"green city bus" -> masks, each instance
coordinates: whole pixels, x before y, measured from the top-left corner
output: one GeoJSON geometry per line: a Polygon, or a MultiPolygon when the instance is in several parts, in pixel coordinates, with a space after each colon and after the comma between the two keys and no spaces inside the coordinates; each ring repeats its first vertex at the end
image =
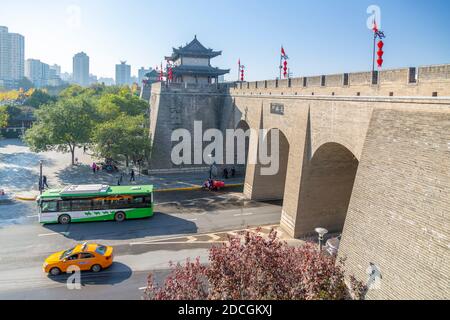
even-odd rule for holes
{"type": "Polygon", "coordinates": [[[134,219],[145,218],[153,216],[153,186],[149,185],[139,186],[119,186],[97,185],[72,185],[62,189],[47,190],[41,195],[37,199],[39,210],[39,222],[43,224],[68,224],[72,222],[114,221],[121,222],[127,219],[134,219]]]}

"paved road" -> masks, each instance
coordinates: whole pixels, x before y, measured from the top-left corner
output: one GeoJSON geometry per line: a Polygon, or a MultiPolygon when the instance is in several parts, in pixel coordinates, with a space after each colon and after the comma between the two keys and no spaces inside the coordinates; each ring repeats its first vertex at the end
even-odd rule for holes
{"type": "Polygon", "coordinates": [[[146,284],[146,279],[150,271],[155,272],[157,281],[163,279],[167,272],[168,262],[183,262],[187,258],[200,257],[203,262],[207,261],[207,249],[216,243],[220,243],[235,231],[258,226],[267,226],[262,232],[268,233],[272,226],[279,223],[281,212],[280,203],[261,203],[250,201],[245,201],[239,193],[224,193],[212,194],[208,192],[179,193],[158,195],[155,216],[149,219],[129,221],[119,224],[112,222],[73,224],[68,226],[55,225],[40,226],[32,216],[23,224],[0,228],[0,299],[139,299],[142,295],[142,289],[146,284]],[[41,268],[44,258],[53,252],[71,247],[77,242],[90,241],[115,246],[115,263],[110,269],[98,274],[82,273],[82,290],[68,290],[66,284],[67,276],[52,279],[43,274],[41,268]]]}
{"type": "MultiPolygon", "coordinates": [[[[8,194],[29,197],[36,196],[39,177],[39,161],[43,160],[43,174],[47,176],[50,188],[55,188],[72,184],[103,184],[116,185],[121,173],[109,174],[103,171],[94,174],[89,167],[95,159],[91,157],[88,153],[84,154],[83,150],[77,149],[75,154],[79,160],[79,166],[72,166],[70,154],[53,151],[40,153],[34,153],[18,139],[2,139],[0,143],[0,189],[5,189],[8,194]]],[[[156,189],[164,189],[183,188],[201,185],[209,176],[209,172],[190,172],[174,174],[162,174],[147,176],[137,174],[135,182],[131,182],[127,174],[123,179],[122,185],[133,184],[153,184],[156,189]]],[[[10,225],[27,223],[27,216],[36,208],[34,203],[16,201],[8,203],[0,203],[0,227],[10,225]]],[[[242,174],[238,174],[235,178],[226,180],[227,184],[243,183],[244,178],[242,174]]],[[[125,174],[126,169],[122,168],[125,174]]]]}

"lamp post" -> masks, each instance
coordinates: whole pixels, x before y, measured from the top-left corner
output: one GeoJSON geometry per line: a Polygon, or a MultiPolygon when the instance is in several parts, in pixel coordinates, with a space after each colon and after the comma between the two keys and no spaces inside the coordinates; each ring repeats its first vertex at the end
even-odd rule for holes
{"type": "Polygon", "coordinates": [[[209,154],[208,156],[210,159],[211,164],[210,165],[209,179],[211,180],[212,178],[212,173],[213,165],[212,158],[212,154],[209,154]]]}
{"type": "Polygon", "coordinates": [[[317,234],[318,232],[319,238],[318,236],[319,242],[319,250],[321,253],[322,249],[322,245],[324,237],[324,235],[328,233],[328,230],[324,228],[316,228],[315,230],[317,234]]]}
{"type": "Polygon", "coordinates": [[[43,184],[43,160],[40,160],[39,163],[40,167],[39,184],[39,190],[40,194],[42,194],[43,184]]]}

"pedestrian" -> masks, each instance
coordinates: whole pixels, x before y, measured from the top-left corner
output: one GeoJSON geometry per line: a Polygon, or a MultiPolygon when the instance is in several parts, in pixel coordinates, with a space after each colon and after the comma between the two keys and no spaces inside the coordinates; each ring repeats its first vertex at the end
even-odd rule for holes
{"type": "Polygon", "coordinates": [[[93,162],[92,167],[93,173],[95,174],[97,170],[97,166],[95,162],[93,162]]]}
{"type": "Polygon", "coordinates": [[[135,178],[135,174],[134,169],[132,169],[130,175],[130,183],[132,181],[136,181],[135,178]]]}
{"type": "Polygon", "coordinates": [[[224,179],[228,179],[228,170],[229,169],[225,168],[224,167],[223,174],[224,179]]]}
{"type": "Polygon", "coordinates": [[[83,153],[86,154],[87,148],[86,146],[83,146],[83,153]]]}
{"type": "Polygon", "coordinates": [[[43,177],[42,186],[44,189],[44,186],[48,188],[49,188],[47,181],[47,177],[44,175],[43,177]]]}
{"type": "Polygon", "coordinates": [[[121,178],[119,178],[117,184],[119,187],[121,184],[121,178]]]}
{"type": "Polygon", "coordinates": [[[236,171],[234,167],[232,167],[231,172],[231,177],[234,178],[236,173],[236,171]]]}
{"type": "Polygon", "coordinates": [[[76,167],[79,163],[78,164],[78,159],[76,156],[75,161],[75,162],[76,167]]]}

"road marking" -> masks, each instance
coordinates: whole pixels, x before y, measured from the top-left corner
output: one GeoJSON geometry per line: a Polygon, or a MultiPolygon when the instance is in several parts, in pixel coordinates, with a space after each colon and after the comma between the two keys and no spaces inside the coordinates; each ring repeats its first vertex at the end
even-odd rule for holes
{"type": "Polygon", "coordinates": [[[207,236],[211,237],[211,240],[208,241],[212,243],[214,242],[218,242],[216,241],[218,240],[222,237],[215,235],[217,234],[210,234],[207,236]]]}
{"type": "Polygon", "coordinates": [[[242,216],[247,216],[254,215],[254,213],[242,213],[240,214],[234,214],[235,217],[242,216]]]}
{"type": "MultiPolygon", "coordinates": [[[[209,236],[217,234],[228,234],[234,236],[241,236],[238,234],[243,232],[255,230],[259,227],[252,227],[250,228],[243,229],[231,231],[222,230],[224,231],[218,231],[214,233],[201,233],[193,235],[181,235],[173,237],[161,238],[138,242],[132,242],[128,244],[131,246],[135,245],[156,244],[175,244],[186,243],[186,241],[182,242],[168,242],[166,241],[183,239],[191,237],[191,238],[205,236],[209,236]]],[[[206,241],[197,241],[194,243],[209,243],[206,241]]],[[[272,227],[278,227],[278,225],[269,225],[272,227]]],[[[265,225],[258,228],[266,227],[270,227],[265,225]]],[[[219,241],[220,243],[225,241],[219,241]]]]}
{"type": "Polygon", "coordinates": [[[187,242],[189,243],[196,242],[197,239],[196,238],[192,236],[189,236],[187,237],[188,241],[187,242]]]}
{"type": "Polygon", "coordinates": [[[49,233],[45,234],[40,234],[37,236],[41,237],[48,236],[52,236],[59,235],[59,233],[49,233]]]}
{"type": "Polygon", "coordinates": [[[29,216],[25,216],[28,218],[32,218],[40,216],[38,215],[31,215],[29,216]]]}
{"type": "Polygon", "coordinates": [[[191,242],[187,241],[183,241],[163,242],[150,242],[134,243],[136,246],[136,244],[147,245],[180,245],[178,244],[187,245],[207,244],[219,243],[223,243],[227,241],[226,240],[220,241],[214,241],[208,240],[210,241],[197,241],[191,242]]]}
{"type": "Polygon", "coordinates": [[[52,233],[42,234],[38,234],[38,237],[42,237],[51,236],[59,235],[66,236],[70,234],[69,232],[62,232],[60,233],[52,233]]]}

